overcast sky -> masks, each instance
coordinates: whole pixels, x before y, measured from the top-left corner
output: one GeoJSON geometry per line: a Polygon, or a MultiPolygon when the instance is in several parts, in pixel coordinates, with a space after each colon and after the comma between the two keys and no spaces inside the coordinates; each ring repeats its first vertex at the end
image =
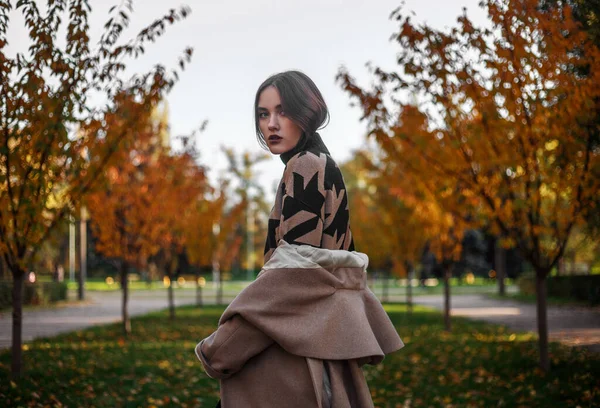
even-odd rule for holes
{"type": "MultiPolygon", "coordinates": [[[[189,133],[207,119],[208,125],[197,141],[201,154],[200,161],[211,169],[209,175],[212,180],[227,166],[219,145],[232,146],[238,153],[244,151],[261,152],[255,138],[252,109],[256,89],[270,74],[290,69],[301,70],[313,79],[321,91],[329,107],[331,116],[330,124],[320,132],[334,159],[339,163],[351,157],[352,150],[360,147],[365,141],[365,125],[359,122],[360,110],[349,106],[350,99],[335,82],[336,73],[342,65],[365,86],[370,82],[365,65],[367,61],[388,69],[393,68],[398,45],[388,40],[397,27],[389,18],[390,13],[402,3],[397,0],[251,0],[190,0],[181,3],[152,0],[139,0],[133,2],[134,8],[130,26],[122,39],[131,38],[140,29],[176,5],[187,4],[193,11],[187,18],[168,28],[164,36],[146,48],[146,53],[142,58],[128,62],[129,72],[144,70],[159,62],[174,68],[178,57],[186,46],[194,47],[193,59],[168,97],[172,135],[189,133]]],[[[427,1],[405,0],[405,10],[414,10],[416,21],[425,22],[439,28],[453,26],[463,7],[467,7],[470,18],[478,25],[484,22],[484,12],[477,6],[478,0],[445,0],[427,1]]],[[[278,156],[258,166],[260,178],[270,200],[284,167],[278,156]]],[[[9,27],[9,53],[26,50],[28,44],[27,33],[21,16],[13,11],[9,27]]],[[[92,40],[97,42],[111,5],[119,3],[111,0],[91,0],[92,10],[90,21],[92,40]]]]}

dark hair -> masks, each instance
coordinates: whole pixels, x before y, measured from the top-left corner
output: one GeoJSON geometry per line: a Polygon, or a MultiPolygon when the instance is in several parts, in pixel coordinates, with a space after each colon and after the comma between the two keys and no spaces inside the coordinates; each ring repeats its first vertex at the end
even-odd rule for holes
{"type": "Polygon", "coordinates": [[[288,117],[301,128],[307,137],[311,137],[315,132],[328,124],[330,115],[326,104],[319,90],[313,81],[304,73],[297,71],[285,71],[271,76],[264,81],[257,90],[254,106],[255,127],[257,139],[262,147],[268,149],[259,125],[258,108],[258,103],[260,95],[267,87],[272,86],[276,88],[280,95],[282,108],[288,117]]]}

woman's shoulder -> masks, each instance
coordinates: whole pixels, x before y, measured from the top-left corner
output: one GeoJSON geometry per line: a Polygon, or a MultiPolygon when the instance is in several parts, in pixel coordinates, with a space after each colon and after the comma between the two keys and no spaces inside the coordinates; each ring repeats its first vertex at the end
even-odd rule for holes
{"type": "Polygon", "coordinates": [[[330,154],[329,154],[315,150],[306,150],[298,153],[289,160],[284,174],[290,177],[295,173],[310,177],[310,175],[318,172],[322,174],[320,178],[326,186],[333,184],[343,183],[343,179],[342,174],[337,164],[330,154]]]}
{"type": "Polygon", "coordinates": [[[291,157],[286,166],[286,169],[293,169],[305,167],[314,167],[318,168],[320,167],[325,168],[328,159],[331,160],[330,156],[323,152],[308,150],[299,152],[292,157],[291,157]]]}

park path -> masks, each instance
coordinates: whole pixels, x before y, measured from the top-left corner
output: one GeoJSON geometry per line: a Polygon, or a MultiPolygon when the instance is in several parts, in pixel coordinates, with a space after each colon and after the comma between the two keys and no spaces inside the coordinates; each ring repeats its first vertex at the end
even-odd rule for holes
{"type": "MultiPolygon", "coordinates": [[[[35,338],[52,336],[62,333],[98,325],[121,321],[121,292],[114,292],[87,292],[85,302],[65,305],[46,309],[37,308],[24,311],[23,324],[23,340],[27,343],[35,338]]],[[[476,294],[453,295],[451,301],[452,315],[461,316],[493,323],[506,325],[515,330],[537,332],[535,304],[527,304],[510,300],[499,300],[476,294]]],[[[549,306],[548,311],[548,319],[550,339],[574,346],[585,346],[600,353],[600,307],[590,308],[567,306],[549,306]]],[[[131,317],[167,308],[166,291],[133,291],[130,295],[129,309],[131,317]]],[[[12,327],[11,312],[2,312],[0,316],[0,349],[10,347],[12,327]]],[[[435,308],[439,310],[443,310],[443,295],[422,295],[414,297],[415,303],[435,308]]],[[[195,295],[193,290],[176,292],[176,306],[195,303],[195,295]]],[[[205,303],[214,303],[214,293],[207,292],[208,297],[204,299],[205,303]]],[[[235,296],[235,292],[225,292],[224,301],[229,301],[235,296]]],[[[405,296],[391,296],[390,300],[405,301],[405,296]]]]}
{"type": "MultiPolygon", "coordinates": [[[[73,303],[45,309],[41,308],[28,309],[23,312],[23,341],[27,342],[40,337],[47,337],[93,326],[117,322],[121,320],[121,291],[94,292],[86,292],[86,301],[79,303],[73,303]]],[[[142,315],[154,311],[164,309],[168,307],[166,291],[130,291],[129,308],[130,316],[142,315]]],[[[11,311],[0,313],[0,349],[7,348],[11,346],[12,324],[12,318],[11,311]]],[[[185,291],[182,295],[177,294],[175,298],[176,306],[195,303],[194,291],[185,291]]],[[[70,293],[70,299],[76,297],[70,293]]]]}
{"type": "MultiPolygon", "coordinates": [[[[537,332],[536,304],[529,304],[507,299],[493,299],[485,295],[468,294],[451,296],[451,315],[465,317],[497,324],[502,324],[518,331],[537,332]]],[[[550,341],[558,341],[571,346],[582,346],[600,353],[600,307],[562,306],[548,306],[548,324],[550,341]]],[[[443,311],[443,297],[439,295],[414,296],[414,303],[431,307],[443,311]]]]}

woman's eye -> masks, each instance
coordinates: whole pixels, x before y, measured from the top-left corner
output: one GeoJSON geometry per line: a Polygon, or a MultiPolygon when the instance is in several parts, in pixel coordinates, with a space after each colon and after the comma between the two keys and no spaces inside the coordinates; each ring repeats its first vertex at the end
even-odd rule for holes
{"type": "Polygon", "coordinates": [[[267,113],[266,112],[262,112],[258,114],[258,117],[261,118],[265,118],[267,117],[267,113]]]}
{"type": "Polygon", "coordinates": [[[279,115],[284,116],[285,116],[285,113],[282,109],[279,113],[279,115]]]}

